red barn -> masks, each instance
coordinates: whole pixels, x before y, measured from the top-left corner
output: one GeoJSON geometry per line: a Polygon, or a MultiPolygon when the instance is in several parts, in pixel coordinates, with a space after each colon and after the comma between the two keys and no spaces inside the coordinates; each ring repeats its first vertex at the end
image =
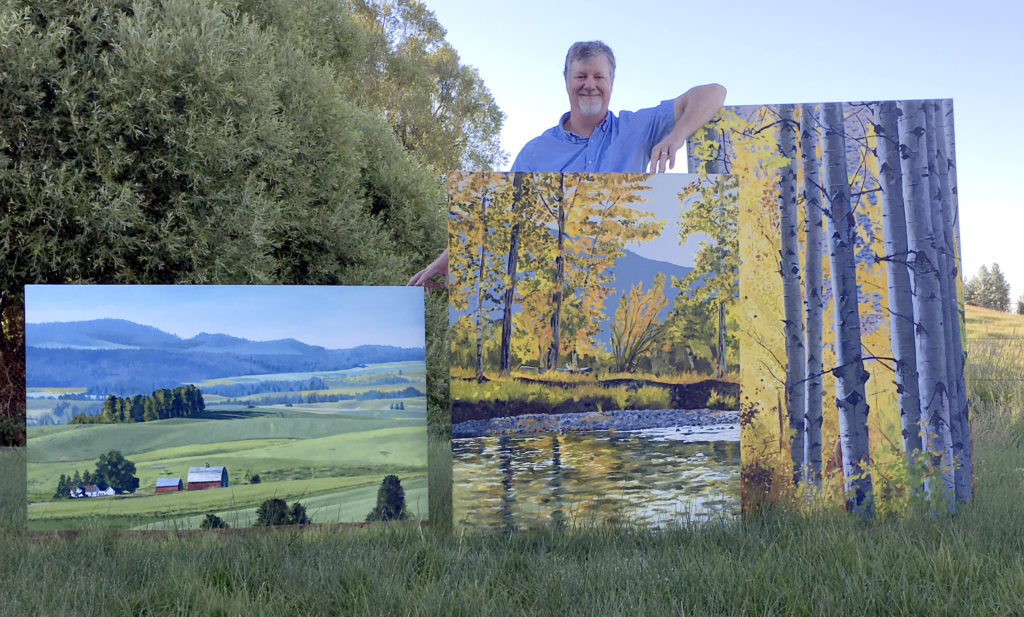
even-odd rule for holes
{"type": "Polygon", "coordinates": [[[213,488],[228,487],[228,474],[224,466],[211,466],[207,463],[204,467],[190,467],[188,473],[187,486],[187,490],[199,490],[213,488]]]}
{"type": "Polygon", "coordinates": [[[156,493],[182,491],[183,489],[183,483],[181,478],[158,478],[156,482],[156,493]]]}

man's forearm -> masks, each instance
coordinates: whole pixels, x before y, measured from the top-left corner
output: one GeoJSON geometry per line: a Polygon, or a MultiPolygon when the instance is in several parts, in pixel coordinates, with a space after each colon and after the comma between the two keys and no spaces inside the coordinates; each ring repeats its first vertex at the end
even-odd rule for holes
{"type": "Polygon", "coordinates": [[[675,99],[673,107],[675,124],[670,134],[677,140],[686,140],[691,136],[702,126],[714,118],[721,108],[726,96],[726,89],[718,84],[708,84],[694,87],[675,99]]]}

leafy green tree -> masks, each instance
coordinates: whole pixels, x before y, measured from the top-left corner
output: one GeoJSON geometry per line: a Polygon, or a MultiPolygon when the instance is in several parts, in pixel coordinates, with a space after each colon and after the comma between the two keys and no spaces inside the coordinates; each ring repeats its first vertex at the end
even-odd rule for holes
{"type": "Polygon", "coordinates": [[[295,502],[291,507],[289,511],[289,524],[296,525],[303,525],[312,523],[312,519],[307,514],[305,507],[299,502],[295,502]]]}
{"type": "Polygon", "coordinates": [[[256,526],[273,526],[289,524],[290,520],[288,504],[282,499],[276,498],[271,498],[266,500],[258,507],[257,512],[256,526]]]}
{"type": "Polygon", "coordinates": [[[96,482],[102,482],[111,487],[118,493],[134,493],[139,486],[139,480],[135,475],[136,465],[124,458],[120,451],[112,449],[109,453],[100,455],[96,465],[96,471],[92,478],[96,482]]]}
{"type": "Polygon", "coordinates": [[[207,513],[203,521],[200,526],[201,529],[225,529],[230,527],[228,523],[215,514],[211,513],[207,513]]]}
{"type": "Polygon", "coordinates": [[[1020,315],[1024,315],[1024,293],[1018,298],[1016,305],[1016,313],[1020,315]]]}
{"type": "Polygon", "coordinates": [[[397,2],[384,19],[384,5],[342,0],[246,0],[230,3],[143,0],[130,5],[114,0],[50,3],[9,0],[0,9],[0,200],[5,209],[0,222],[0,335],[0,408],[21,422],[24,415],[24,367],[20,363],[23,283],[400,283],[439,253],[445,242],[444,197],[435,169],[459,167],[452,161],[496,161],[500,113],[473,70],[456,63],[432,14],[415,1],[397,2]],[[437,66],[430,74],[415,63],[421,58],[437,66]],[[420,91],[417,78],[431,74],[430,87],[420,91]],[[423,94],[432,100],[425,109],[411,100],[423,94]],[[471,102],[464,114],[455,108],[471,102]]]}
{"type": "Polygon", "coordinates": [[[388,474],[383,480],[378,490],[376,505],[366,517],[366,522],[375,521],[404,520],[409,516],[406,508],[404,491],[397,476],[388,474]]]}

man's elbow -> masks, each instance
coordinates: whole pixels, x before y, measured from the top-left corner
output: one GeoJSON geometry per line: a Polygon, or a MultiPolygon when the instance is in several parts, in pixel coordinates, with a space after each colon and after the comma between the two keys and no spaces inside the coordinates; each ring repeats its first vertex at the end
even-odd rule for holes
{"type": "Polygon", "coordinates": [[[716,83],[710,83],[694,88],[694,90],[700,90],[700,95],[708,103],[720,108],[725,100],[727,92],[726,88],[720,84],[716,83]]]}

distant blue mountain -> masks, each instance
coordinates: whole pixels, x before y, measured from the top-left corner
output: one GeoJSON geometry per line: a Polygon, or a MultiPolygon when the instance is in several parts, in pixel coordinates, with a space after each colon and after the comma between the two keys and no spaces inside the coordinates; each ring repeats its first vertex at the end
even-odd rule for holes
{"type": "Polygon", "coordinates": [[[28,346],[43,348],[84,349],[150,349],[168,351],[187,351],[213,353],[236,353],[250,355],[277,354],[304,354],[324,351],[324,347],[306,344],[291,338],[269,341],[255,341],[223,334],[201,333],[189,339],[184,339],[151,326],[143,325],[120,319],[100,319],[87,321],[26,324],[26,342],[28,346]]]}
{"type": "Polygon", "coordinates": [[[330,349],[289,339],[259,342],[222,334],[202,333],[186,340],[153,327],[117,319],[102,319],[90,321],[26,324],[27,384],[31,387],[87,387],[91,393],[126,395],[151,393],[155,389],[221,377],[293,372],[341,370],[368,364],[399,361],[423,361],[426,355],[423,347],[404,348],[384,345],[366,345],[344,349],[330,349]]]}
{"type": "Polygon", "coordinates": [[[171,347],[181,342],[180,338],[151,326],[143,325],[120,319],[99,319],[87,321],[26,324],[26,345],[42,348],[92,349],[155,349],[171,347]]]}

